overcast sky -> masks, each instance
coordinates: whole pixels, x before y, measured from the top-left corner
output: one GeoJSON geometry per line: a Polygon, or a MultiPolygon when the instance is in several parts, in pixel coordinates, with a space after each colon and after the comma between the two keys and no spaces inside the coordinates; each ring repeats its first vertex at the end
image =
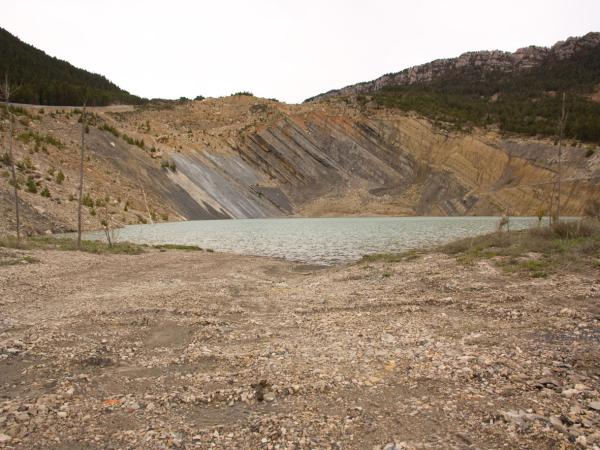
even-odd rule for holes
{"type": "Polygon", "coordinates": [[[465,51],[487,49],[514,50],[531,44],[547,46],[565,38],[600,30],[600,0],[446,0],[395,1],[391,0],[212,0],[2,0],[0,25],[26,42],[84,69],[103,74],[124,89],[145,97],[179,98],[200,95],[216,97],[243,90],[289,102],[299,102],[316,94],[439,58],[456,56],[465,51]]]}

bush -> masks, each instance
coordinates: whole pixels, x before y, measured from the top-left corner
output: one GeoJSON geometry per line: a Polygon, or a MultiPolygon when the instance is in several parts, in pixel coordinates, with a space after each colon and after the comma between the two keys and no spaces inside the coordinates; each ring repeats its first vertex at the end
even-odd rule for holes
{"type": "Polygon", "coordinates": [[[86,193],[83,198],[82,200],[82,204],[87,207],[89,208],[93,208],[94,206],[94,202],[90,194],[88,193],[86,193]]]}
{"type": "Polygon", "coordinates": [[[47,187],[44,187],[40,194],[43,197],[50,198],[51,196],[51,195],[47,187]]]}
{"type": "Polygon", "coordinates": [[[59,149],[63,149],[65,146],[63,142],[56,138],[48,134],[44,135],[41,135],[33,131],[29,130],[22,133],[16,138],[20,141],[26,144],[32,143],[33,141],[36,147],[42,146],[43,144],[47,144],[52,145],[59,149]]]}
{"type": "Polygon", "coordinates": [[[6,151],[0,158],[0,165],[7,166],[7,167],[11,165],[12,161],[9,154],[6,151]]]}
{"type": "Polygon", "coordinates": [[[26,184],[26,191],[32,193],[37,193],[37,185],[33,177],[31,176],[30,175],[27,179],[26,184]]]}
{"type": "Polygon", "coordinates": [[[246,91],[240,91],[242,92],[237,92],[231,95],[234,96],[254,96],[253,93],[246,91]]]}
{"type": "Polygon", "coordinates": [[[59,171],[56,176],[56,178],[55,180],[57,184],[62,185],[62,184],[64,181],[65,177],[63,172],[61,171],[59,171]]]}
{"type": "Polygon", "coordinates": [[[114,127],[105,123],[106,124],[102,124],[99,128],[99,130],[104,131],[106,131],[110,133],[114,136],[118,138],[120,135],[119,131],[114,127]]]}
{"type": "Polygon", "coordinates": [[[548,227],[537,227],[526,230],[490,234],[461,240],[442,246],[440,250],[445,253],[455,256],[461,262],[470,264],[479,259],[493,259],[495,264],[508,271],[523,271],[534,277],[544,277],[558,268],[573,270],[593,266],[593,259],[600,250],[600,223],[587,220],[581,221],[560,221],[548,227]]]}

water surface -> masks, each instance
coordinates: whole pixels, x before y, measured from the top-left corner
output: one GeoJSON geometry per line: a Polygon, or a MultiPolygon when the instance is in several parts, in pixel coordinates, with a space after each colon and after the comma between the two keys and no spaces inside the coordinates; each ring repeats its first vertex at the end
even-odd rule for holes
{"type": "MultiPolygon", "coordinates": [[[[375,218],[295,218],[216,220],[195,221],[128,226],[117,231],[117,240],[146,244],[179,244],[194,245],[219,251],[240,254],[277,257],[314,264],[333,264],[357,260],[367,254],[387,252],[398,252],[442,243],[456,239],[494,231],[498,227],[499,217],[379,217],[375,218]]],[[[518,217],[510,220],[511,229],[525,228],[537,224],[537,218],[518,217]]],[[[85,233],[86,239],[101,239],[105,236],[102,232],[85,233]]]]}

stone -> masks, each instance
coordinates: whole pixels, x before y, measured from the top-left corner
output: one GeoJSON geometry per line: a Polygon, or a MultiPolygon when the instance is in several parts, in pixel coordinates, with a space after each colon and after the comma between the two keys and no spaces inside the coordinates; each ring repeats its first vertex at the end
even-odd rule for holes
{"type": "Polygon", "coordinates": [[[66,418],[68,415],[69,414],[65,411],[59,411],[57,414],[58,417],[62,418],[66,418]]]}
{"type": "Polygon", "coordinates": [[[275,400],[275,394],[271,392],[266,392],[263,397],[265,401],[271,402],[275,400]]]}
{"type": "Polygon", "coordinates": [[[14,414],[14,417],[17,422],[25,422],[29,420],[29,414],[26,412],[18,412],[14,414]]]}
{"type": "Polygon", "coordinates": [[[550,417],[549,422],[553,428],[557,430],[558,431],[565,433],[566,429],[563,424],[561,420],[558,416],[554,416],[550,417]]]}
{"type": "Polygon", "coordinates": [[[580,393],[580,391],[576,389],[567,389],[562,391],[562,395],[568,398],[575,396],[580,393]]]}
{"type": "Polygon", "coordinates": [[[588,406],[590,407],[588,408],[598,411],[600,411],[600,401],[592,401],[594,402],[590,402],[588,406]]]}
{"type": "Polygon", "coordinates": [[[0,434],[0,444],[8,443],[12,440],[11,436],[1,433],[0,434]]]}

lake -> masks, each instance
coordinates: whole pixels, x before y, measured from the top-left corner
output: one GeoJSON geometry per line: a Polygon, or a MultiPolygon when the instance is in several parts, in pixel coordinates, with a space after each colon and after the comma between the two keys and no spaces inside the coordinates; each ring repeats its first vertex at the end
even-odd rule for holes
{"type": "MultiPolygon", "coordinates": [[[[499,217],[377,217],[373,218],[286,218],[264,219],[210,220],[127,226],[116,231],[116,240],[145,244],[178,244],[195,245],[217,251],[239,254],[277,257],[306,263],[330,265],[358,260],[365,254],[403,251],[443,243],[459,238],[491,232],[497,229],[499,217]]],[[[537,218],[518,217],[510,219],[511,229],[521,229],[537,224],[537,218]]],[[[85,239],[104,239],[104,232],[89,232],[84,234],[85,239]]]]}

